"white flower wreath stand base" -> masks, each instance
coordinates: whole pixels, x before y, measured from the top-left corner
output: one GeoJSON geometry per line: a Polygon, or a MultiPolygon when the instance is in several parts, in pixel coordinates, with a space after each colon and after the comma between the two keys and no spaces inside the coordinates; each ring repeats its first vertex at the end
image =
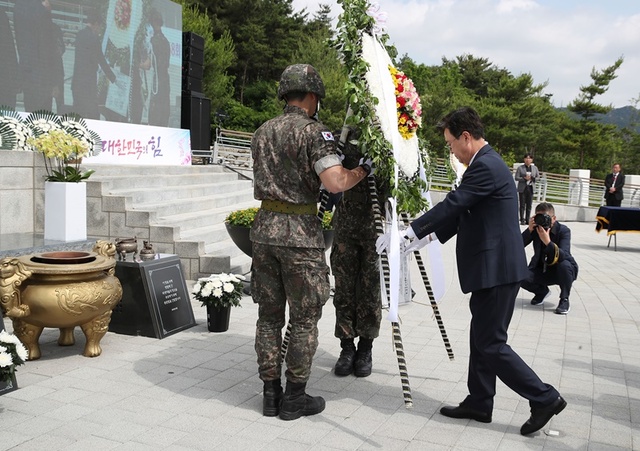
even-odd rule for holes
{"type": "Polygon", "coordinates": [[[45,182],[45,197],[44,240],[68,241],[82,241],[87,239],[87,223],[86,182],[45,182]]]}

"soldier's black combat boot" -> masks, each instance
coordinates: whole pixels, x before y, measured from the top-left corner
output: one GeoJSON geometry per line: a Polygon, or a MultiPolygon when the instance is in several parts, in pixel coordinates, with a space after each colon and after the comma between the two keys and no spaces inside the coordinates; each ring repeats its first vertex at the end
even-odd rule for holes
{"type": "Polygon", "coordinates": [[[279,415],[281,400],[282,402],[283,390],[281,384],[281,379],[277,379],[272,381],[265,381],[263,391],[263,416],[273,417],[279,415]]]}
{"type": "Polygon", "coordinates": [[[313,397],[305,393],[306,383],[294,383],[287,381],[285,391],[280,409],[279,416],[282,420],[294,420],[304,416],[308,416],[317,414],[321,412],[325,409],[325,400],[321,397],[313,397]]]}
{"type": "Polygon", "coordinates": [[[352,339],[341,339],[341,347],[342,349],[338,360],[335,366],[334,371],[335,375],[340,376],[346,376],[352,374],[354,368],[354,364],[356,353],[356,348],[354,344],[354,340],[352,339]]]}
{"type": "Polygon", "coordinates": [[[373,340],[371,339],[360,338],[357,351],[355,358],[354,369],[354,373],[356,377],[366,377],[370,375],[372,371],[372,346],[373,340]]]}

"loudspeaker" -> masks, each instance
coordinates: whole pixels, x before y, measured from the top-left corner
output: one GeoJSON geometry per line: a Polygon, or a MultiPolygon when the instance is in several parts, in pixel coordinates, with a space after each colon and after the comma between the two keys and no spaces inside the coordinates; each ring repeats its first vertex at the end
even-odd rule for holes
{"type": "Polygon", "coordinates": [[[202,79],[183,75],[182,82],[182,91],[189,95],[190,92],[198,92],[198,93],[202,91],[202,79]]]}
{"type": "Polygon", "coordinates": [[[210,100],[200,93],[195,92],[183,93],[182,98],[182,109],[181,128],[190,130],[191,142],[191,150],[208,150],[210,147],[211,137],[210,124],[210,113],[211,109],[210,100]]]}
{"type": "Polygon", "coordinates": [[[204,51],[204,38],[192,32],[183,32],[183,47],[191,47],[199,49],[204,51]]]}
{"type": "Polygon", "coordinates": [[[202,66],[204,63],[204,54],[203,50],[191,47],[183,47],[183,61],[191,61],[202,66]]]}
{"type": "MultiPolygon", "coordinates": [[[[182,73],[183,77],[189,76],[194,78],[201,79],[203,78],[203,66],[192,61],[184,61],[182,65],[182,73]]],[[[200,91],[202,90],[197,90],[193,89],[196,91],[200,91]]]]}

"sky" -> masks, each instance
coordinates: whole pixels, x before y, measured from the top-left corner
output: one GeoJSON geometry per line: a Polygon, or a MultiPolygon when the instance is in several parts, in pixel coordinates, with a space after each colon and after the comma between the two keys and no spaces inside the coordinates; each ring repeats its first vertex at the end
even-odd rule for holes
{"type": "MultiPolygon", "coordinates": [[[[549,83],[544,92],[552,95],[551,100],[556,107],[564,107],[580,94],[579,88],[593,83],[590,75],[593,68],[601,70],[612,65],[622,55],[624,60],[607,92],[595,98],[596,102],[618,108],[635,104],[635,99],[640,98],[640,0],[377,0],[381,10],[388,14],[386,31],[401,56],[406,54],[418,64],[440,65],[443,57],[451,60],[465,54],[486,58],[497,67],[507,69],[514,77],[524,73],[531,74],[535,84],[549,83]]],[[[312,18],[320,3],[331,5],[331,18],[337,19],[342,10],[335,0],[293,0],[293,9],[298,12],[305,8],[312,18]]]]}

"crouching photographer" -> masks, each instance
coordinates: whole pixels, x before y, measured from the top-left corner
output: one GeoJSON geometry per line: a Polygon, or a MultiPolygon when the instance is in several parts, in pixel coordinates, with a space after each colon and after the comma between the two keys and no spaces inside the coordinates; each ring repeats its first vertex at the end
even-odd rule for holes
{"type": "Polygon", "coordinates": [[[525,247],[533,242],[534,254],[529,264],[529,275],[522,283],[522,288],[535,294],[531,301],[531,305],[541,305],[550,292],[548,285],[559,285],[560,291],[560,299],[555,314],[567,314],[570,309],[569,297],[572,285],[578,274],[578,265],[570,253],[571,239],[571,232],[569,228],[556,220],[554,208],[552,204],[544,202],[537,205],[534,216],[529,219],[528,228],[522,232],[523,243],[525,247]]]}

